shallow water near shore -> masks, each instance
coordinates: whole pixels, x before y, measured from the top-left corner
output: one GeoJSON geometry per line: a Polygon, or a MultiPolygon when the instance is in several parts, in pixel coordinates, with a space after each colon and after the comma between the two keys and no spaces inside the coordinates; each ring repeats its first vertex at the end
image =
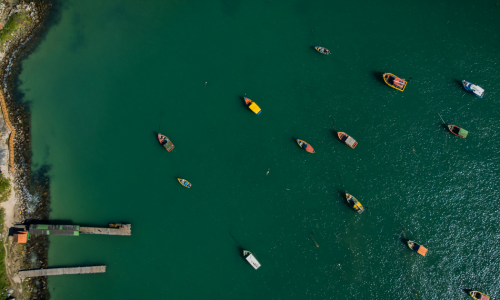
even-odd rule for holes
{"type": "Polygon", "coordinates": [[[19,87],[31,109],[33,170],[48,166],[51,183],[51,223],[104,226],[109,222],[132,222],[132,237],[92,236],[50,237],[49,267],[107,265],[105,274],[51,277],[48,282],[52,299],[319,299],[355,298],[360,299],[468,299],[463,289],[476,289],[500,298],[499,277],[499,130],[499,9],[493,1],[479,3],[420,1],[395,4],[374,2],[238,1],[68,1],[62,3],[60,21],[50,27],[39,48],[24,61],[19,87]],[[380,74],[388,71],[411,81],[403,93],[384,85],[380,74]],[[428,247],[427,258],[410,251],[401,240],[403,225],[406,237],[428,247]],[[486,89],[484,100],[465,92],[460,82],[464,78],[486,89]],[[367,208],[360,216],[345,204],[344,192],[349,191],[367,208]],[[438,114],[447,122],[470,130],[466,140],[448,133],[438,114]],[[336,130],[347,132],[360,143],[354,151],[337,140],[336,130]],[[177,147],[168,154],[155,139],[159,128],[177,147]],[[263,267],[256,271],[242,258],[242,248],[252,251],[263,267]],[[257,102],[263,111],[258,117],[245,107],[241,98],[245,95],[257,102]],[[297,137],[314,146],[316,154],[308,154],[295,144],[297,137]],[[331,57],[314,52],[315,44],[331,49],[331,57]],[[175,177],[187,178],[194,186],[190,189],[181,187],[175,177]]]}

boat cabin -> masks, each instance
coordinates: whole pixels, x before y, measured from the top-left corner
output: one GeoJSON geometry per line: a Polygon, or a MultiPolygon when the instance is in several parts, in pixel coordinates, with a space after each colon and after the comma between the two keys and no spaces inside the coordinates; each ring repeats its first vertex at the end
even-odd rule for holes
{"type": "Polygon", "coordinates": [[[482,88],[476,85],[472,84],[470,86],[471,91],[475,94],[480,97],[483,97],[485,90],[482,88]]]}

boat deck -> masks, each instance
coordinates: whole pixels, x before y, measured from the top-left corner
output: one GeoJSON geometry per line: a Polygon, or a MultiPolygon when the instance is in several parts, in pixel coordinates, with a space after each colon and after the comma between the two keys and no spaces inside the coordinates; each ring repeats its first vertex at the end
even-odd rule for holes
{"type": "Polygon", "coordinates": [[[170,152],[171,151],[175,148],[173,144],[169,139],[168,142],[163,145],[163,148],[164,146],[166,150],[170,152]]]}

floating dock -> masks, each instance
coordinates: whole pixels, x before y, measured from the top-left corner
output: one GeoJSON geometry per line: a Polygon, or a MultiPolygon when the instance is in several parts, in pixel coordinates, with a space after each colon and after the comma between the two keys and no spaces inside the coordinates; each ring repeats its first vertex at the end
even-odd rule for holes
{"type": "Polygon", "coordinates": [[[79,233],[84,234],[96,234],[109,235],[130,236],[131,234],[131,224],[123,224],[118,228],[109,228],[87,227],[80,227],[79,232],[79,233]]]}
{"type": "Polygon", "coordinates": [[[31,270],[27,270],[19,271],[19,276],[24,279],[25,278],[34,277],[47,276],[58,275],[79,274],[83,274],[106,273],[106,265],[100,266],[93,266],[81,267],[63,268],[41,269],[31,270]]]}

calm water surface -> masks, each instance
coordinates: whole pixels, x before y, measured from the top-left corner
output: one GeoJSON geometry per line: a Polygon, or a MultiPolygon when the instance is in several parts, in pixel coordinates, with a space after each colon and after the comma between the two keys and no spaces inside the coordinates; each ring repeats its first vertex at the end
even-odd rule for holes
{"type": "Polygon", "coordinates": [[[32,112],[33,170],[49,166],[51,182],[51,219],[65,224],[100,225],[119,221],[132,223],[132,237],[83,236],[77,237],[50,237],[49,266],[54,267],[106,264],[106,274],[51,277],[48,284],[53,299],[439,299],[468,299],[462,288],[480,289],[494,298],[500,296],[499,152],[499,9],[492,1],[402,1],[285,1],[269,0],[177,1],[65,1],[61,3],[60,20],[51,27],[36,51],[23,62],[20,88],[32,112]],[[380,77],[386,71],[411,80],[403,94],[387,86],[380,77]],[[403,225],[407,237],[425,245],[430,250],[425,258],[409,250],[401,241],[403,225]],[[483,100],[465,92],[459,82],[464,78],[487,89],[483,100]],[[363,203],[367,211],[360,216],[347,206],[343,195],[347,190],[363,203]],[[448,122],[470,130],[466,140],[459,138],[446,131],[438,113],[448,122]],[[336,131],[346,131],[360,143],[354,151],[338,141],[336,131]],[[159,127],[177,146],[168,154],[156,140],[159,127]],[[241,247],[253,252],[262,265],[257,272],[242,258],[241,247]],[[242,104],[245,94],[260,105],[263,114],[256,116],[242,104]],[[311,143],[317,153],[309,155],[295,144],[296,137],[311,143]],[[332,56],[321,56],[311,48],[320,44],[332,50],[332,56]],[[179,185],[175,177],[187,178],[194,186],[188,190],[179,185]]]}

